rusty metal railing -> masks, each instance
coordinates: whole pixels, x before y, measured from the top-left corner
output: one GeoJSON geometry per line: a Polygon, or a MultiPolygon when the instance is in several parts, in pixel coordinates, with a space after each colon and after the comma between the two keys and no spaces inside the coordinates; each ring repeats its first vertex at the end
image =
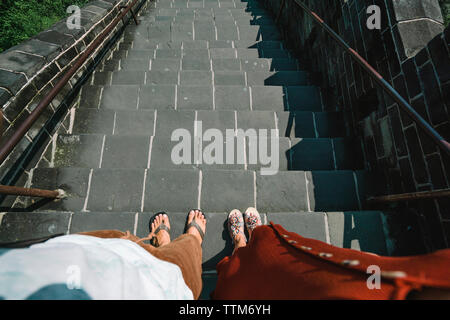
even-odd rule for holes
{"type": "MultiPolygon", "coordinates": [[[[292,0],[301,8],[331,36],[368,74],[375,82],[379,84],[382,89],[390,95],[399,106],[432,140],[444,152],[450,156],[450,143],[443,138],[421,115],[413,109],[413,108],[372,66],[352,48],[348,45],[342,37],[338,34],[319,16],[300,0],[292,0]]],[[[399,201],[405,201],[421,199],[431,199],[445,197],[450,197],[450,189],[445,190],[435,190],[423,192],[409,193],[374,197],[367,199],[367,203],[383,203],[399,201]]],[[[279,20],[284,6],[285,0],[282,1],[276,20],[279,20]]]]}
{"type": "Polygon", "coordinates": [[[433,199],[450,197],[450,189],[440,189],[438,190],[424,191],[409,193],[397,194],[374,197],[367,198],[367,203],[371,204],[384,203],[404,201],[408,201],[428,199],[433,199]]]}
{"type": "Polygon", "coordinates": [[[35,197],[52,198],[61,199],[65,197],[65,193],[62,189],[52,190],[48,190],[32,188],[27,188],[12,186],[8,186],[0,185],[0,194],[26,196],[35,197]]]}
{"type": "MultiPolygon", "coordinates": [[[[75,73],[81,68],[86,61],[102,42],[111,32],[122,19],[123,19],[129,11],[137,25],[138,23],[136,16],[132,9],[139,0],[134,0],[126,6],[121,6],[120,9],[123,9],[119,14],[87,48],[83,52],[76,60],[75,62],[44,98],[39,103],[36,107],[12,135],[0,148],[0,165],[4,162],[15,147],[21,140],[51,102],[70,80],[75,73]]],[[[63,190],[50,190],[23,188],[14,186],[0,185],[0,194],[7,195],[17,195],[38,197],[51,198],[62,198],[64,194],[63,190]]]]}

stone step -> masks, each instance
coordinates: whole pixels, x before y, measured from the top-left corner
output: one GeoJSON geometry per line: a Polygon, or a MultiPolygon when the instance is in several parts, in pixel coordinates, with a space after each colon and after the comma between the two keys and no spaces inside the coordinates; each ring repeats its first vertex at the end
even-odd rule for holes
{"type": "Polygon", "coordinates": [[[249,26],[274,27],[276,26],[271,18],[269,18],[266,16],[260,16],[256,17],[251,15],[231,16],[215,17],[202,15],[184,16],[177,16],[157,15],[148,20],[147,19],[148,23],[157,22],[170,22],[174,24],[186,24],[191,23],[198,24],[205,23],[218,25],[217,24],[225,23],[234,24],[239,27],[239,30],[243,30],[249,26]]]}
{"type": "MultiPolygon", "coordinates": [[[[184,18],[196,21],[208,20],[219,21],[228,21],[231,19],[239,20],[240,19],[263,19],[273,23],[271,13],[262,11],[255,12],[247,11],[240,9],[233,9],[217,8],[226,10],[217,12],[219,11],[213,9],[203,8],[184,9],[178,8],[164,8],[162,9],[157,9],[152,12],[150,16],[141,17],[143,21],[148,23],[160,20],[161,21],[166,21],[179,18],[184,18]]],[[[132,30],[136,28],[131,28],[132,30]]]]}
{"type": "MultiPolygon", "coordinates": [[[[224,73],[193,71],[169,72],[161,71],[149,71],[146,82],[158,81],[162,84],[134,85],[84,85],[80,97],[80,107],[121,110],[134,110],[138,109],[153,110],[157,109],[174,110],[192,109],[205,110],[278,111],[298,112],[303,111],[322,112],[323,108],[319,89],[314,86],[267,86],[253,85],[249,87],[242,85],[219,85],[211,86],[213,73],[215,82],[224,83],[228,80],[227,76],[241,76],[245,72],[224,73]],[[206,80],[201,75],[212,78],[206,80]],[[205,85],[197,85],[203,81],[205,85]],[[183,74],[183,81],[180,80],[183,74]]],[[[245,73],[244,80],[250,75],[255,72],[245,73]]],[[[250,82],[257,82],[255,77],[251,76],[250,82]]],[[[130,77],[133,73],[127,72],[130,77]]]]}
{"type": "MultiPolygon", "coordinates": [[[[147,13],[152,15],[171,16],[198,16],[196,17],[204,16],[209,18],[213,17],[218,18],[232,16],[232,17],[247,16],[261,16],[262,13],[265,16],[270,16],[269,12],[262,10],[261,5],[259,11],[252,7],[254,12],[242,10],[249,6],[248,2],[235,2],[236,7],[234,8],[225,7],[219,8],[205,8],[201,7],[197,8],[180,8],[170,7],[158,8],[158,4],[156,5],[157,9],[152,9],[147,13]]],[[[204,1],[198,1],[201,3],[204,1]]]]}
{"type": "MultiPolygon", "coordinates": [[[[180,169],[197,167],[203,170],[223,169],[250,170],[260,170],[273,165],[276,171],[297,170],[347,170],[363,168],[363,159],[360,144],[349,138],[297,138],[277,137],[261,127],[271,125],[264,122],[264,118],[260,117],[253,128],[240,130],[236,133],[231,129],[232,136],[224,130],[216,129],[214,144],[206,138],[208,122],[197,125],[196,132],[202,135],[204,140],[200,141],[195,140],[190,132],[184,141],[188,143],[184,152],[191,152],[183,158],[178,153],[174,154],[180,144],[179,138],[172,139],[173,133],[163,134],[168,128],[163,124],[157,127],[156,136],[144,135],[61,134],[54,139],[52,147],[47,150],[47,159],[51,159],[50,167],[122,168],[180,169]],[[261,135],[261,128],[266,133],[267,138],[261,135]],[[262,146],[268,149],[263,151],[262,146]],[[164,130],[158,130],[162,126],[164,130]]],[[[241,115],[242,119],[255,117],[250,113],[246,115],[241,115]]],[[[187,127],[193,133],[195,129],[187,127]]],[[[150,134],[154,131],[149,127],[150,134]]]]}
{"type": "Polygon", "coordinates": [[[121,70],[130,71],[175,71],[186,70],[209,71],[298,71],[299,67],[297,61],[293,59],[283,58],[250,58],[246,59],[224,58],[213,59],[194,57],[185,57],[181,59],[177,58],[134,59],[129,58],[119,59],[115,59],[109,63],[104,65],[103,71],[117,71],[121,70]]]}
{"type": "MultiPolygon", "coordinates": [[[[298,233],[304,237],[316,239],[339,247],[356,249],[381,255],[386,255],[387,251],[382,219],[383,212],[375,211],[348,211],[344,212],[281,212],[261,213],[263,224],[273,223],[282,225],[287,231],[298,233]]],[[[142,238],[147,236],[149,232],[148,223],[155,212],[82,212],[41,211],[37,212],[10,212],[2,214],[0,221],[0,242],[8,242],[38,238],[60,233],[69,234],[88,231],[113,229],[130,232],[142,238]]],[[[204,276],[215,277],[214,273],[207,270],[213,270],[219,261],[232,253],[232,242],[227,230],[227,212],[219,213],[209,213],[205,207],[205,213],[207,220],[207,229],[203,245],[203,262],[204,276]]],[[[171,238],[175,239],[184,233],[187,214],[190,207],[186,206],[184,212],[170,212],[164,207],[160,207],[158,211],[163,210],[167,212],[170,218],[171,228],[171,238]]],[[[244,212],[246,208],[238,208],[244,212]]],[[[214,284],[214,278],[209,280],[214,284]]]]}
{"type": "Polygon", "coordinates": [[[209,86],[213,85],[220,86],[302,86],[308,85],[307,74],[302,71],[203,71],[193,70],[171,71],[140,71],[122,70],[113,72],[107,71],[94,73],[93,84],[98,85],[172,85],[209,86]]]}
{"type": "Polygon", "coordinates": [[[149,22],[144,25],[139,26],[135,30],[126,32],[122,35],[125,40],[146,40],[155,39],[165,41],[203,40],[261,40],[276,41],[281,40],[281,35],[276,26],[272,24],[260,25],[251,25],[249,20],[247,25],[242,23],[237,23],[231,16],[229,19],[220,19],[195,21],[195,20],[185,18],[180,21],[175,22],[171,20],[149,22]]]}
{"type": "MultiPolygon", "coordinates": [[[[211,128],[217,129],[225,133],[227,129],[239,128],[244,129],[278,129],[278,135],[282,137],[299,138],[317,138],[346,137],[342,114],[338,112],[301,112],[245,111],[217,110],[200,110],[204,106],[208,107],[211,101],[184,99],[182,87],[177,88],[179,112],[186,114],[185,119],[195,119],[201,121],[205,130],[211,128]],[[195,112],[193,108],[200,109],[195,112]]],[[[156,135],[156,122],[159,113],[159,121],[165,121],[164,126],[169,126],[171,112],[164,112],[164,105],[161,105],[161,109],[117,110],[86,108],[75,108],[71,110],[71,119],[69,125],[71,133],[78,134],[134,135],[156,135]]],[[[191,120],[189,124],[184,122],[183,127],[194,127],[194,122],[191,120]]],[[[197,93],[202,91],[197,89],[197,93]]]]}
{"type": "Polygon", "coordinates": [[[151,49],[139,49],[131,48],[125,49],[125,45],[113,53],[113,59],[132,59],[145,60],[149,61],[151,59],[178,59],[189,58],[216,59],[255,59],[260,58],[273,59],[277,58],[286,59],[291,59],[289,51],[281,48],[265,47],[267,48],[249,47],[240,47],[234,48],[230,47],[194,48],[196,49],[186,48],[175,48],[161,45],[161,48],[151,49]]]}
{"type": "Polygon", "coordinates": [[[131,42],[127,41],[122,41],[119,45],[119,51],[126,51],[131,49],[136,50],[174,49],[203,49],[226,48],[237,48],[258,49],[261,53],[265,49],[284,49],[282,41],[263,41],[241,40],[213,40],[209,41],[205,40],[196,40],[174,41],[161,41],[154,39],[148,39],[150,40],[134,41],[131,42]]]}
{"type": "Polygon", "coordinates": [[[223,1],[213,0],[208,0],[202,1],[196,0],[194,1],[163,1],[155,2],[148,5],[151,6],[143,11],[147,14],[153,13],[153,10],[168,10],[178,10],[182,12],[187,12],[194,10],[213,10],[216,15],[225,14],[229,11],[241,10],[239,11],[243,12],[246,10],[252,10],[252,12],[261,12],[265,11],[263,5],[257,2],[237,1],[221,0],[223,1]]]}
{"type": "Polygon", "coordinates": [[[242,208],[255,205],[261,212],[324,211],[360,210],[361,204],[368,194],[373,194],[374,185],[367,174],[363,171],[340,170],[336,171],[280,171],[274,175],[264,175],[260,172],[247,170],[149,169],[114,169],[104,168],[98,169],[70,167],[33,169],[30,187],[49,189],[61,188],[67,192],[68,198],[57,201],[37,201],[33,199],[24,199],[19,204],[39,210],[87,211],[141,212],[158,210],[163,207],[172,212],[184,211],[188,207],[200,207],[210,212],[228,212],[234,208],[242,208]]]}

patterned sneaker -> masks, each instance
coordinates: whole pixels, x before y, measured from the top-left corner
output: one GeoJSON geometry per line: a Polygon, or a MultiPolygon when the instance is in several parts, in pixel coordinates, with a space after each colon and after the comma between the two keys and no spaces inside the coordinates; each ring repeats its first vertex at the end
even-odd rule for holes
{"type": "Polygon", "coordinates": [[[244,219],[242,214],[239,210],[235,209],[229,213],[228,220],[228,229],[231,237],[235,244],[236,242],[236,237],[241,233],[244,237],[245,241],[247,240],[244,231],[244,219]]]}
{"type": "Polygon", "coordinates": [[[255,228],[262,225],[261,217],[256,209],[252,207],[250,207],[245,211],[244,216],[245,224],[249,233],[251,239],[251,234],[255,228]]]}

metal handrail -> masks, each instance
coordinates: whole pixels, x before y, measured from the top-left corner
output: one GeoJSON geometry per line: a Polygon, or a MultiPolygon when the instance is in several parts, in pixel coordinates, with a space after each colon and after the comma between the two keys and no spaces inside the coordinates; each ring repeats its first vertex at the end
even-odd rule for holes
{"type": "MultiPolygon", "coordinates": [[[[79,70],[90,56],[123,18],[130,11],[136,23],[138,23],[135,15],[132,9],[139,0],[134,0],[126,6],[121,6],[120,9],[124,9],[95,39],[76,60],[75,62],[64,75],[43,99],[39,103],[36,107],[6,142],[0,148],[0,164],[3,163],[15,147],[21,140],[51,102],[70,80],[75,73],[79,70]]],[[[63,190],[48,190],[24,188],[10,186],[0,185],[0,194],[13,195],[33,196],[49,198],[61,198],[63,190]]]]}
{"type": "MultiPolygon", "coordinates": [[[[298,5],[322,27],[332,38],[336,40],[339,45],[357,62],[362,66],[365,71],[389,94],[417,125],[421,127],[443,151],[450,155],[450,143],[443,138],[426,120],[422,118],[420,114],[415,111],[412,107],[380,74],[363,58],[343,40],[341,36],[335,32],[332,28],[325,23],[323,19],[310,9],[300,0],[292,0],[298,5]]],[[[284,7],[280,7],[280,13],[283,8],[284,7]]]]}
{"type": "Polygon", "coordinates": [[[65,192],[61,189],[54,190],[50,190],[31,188],[27,188],[12,186],[8,186],[0,185],[0,194],[10,195],[27,196],[33,197],[54,198],[61,199],[66,196],[65,192]]]}
{"type": "Polygon", "coordinates": [[[406,201],[426,199],[432,199],[450,197],[450,189],[438,189],[440,190],[424,191],[409,193],[397,194],[374,197],[367,198],[367,203],[371,204],[391,202],[406,201]]]}

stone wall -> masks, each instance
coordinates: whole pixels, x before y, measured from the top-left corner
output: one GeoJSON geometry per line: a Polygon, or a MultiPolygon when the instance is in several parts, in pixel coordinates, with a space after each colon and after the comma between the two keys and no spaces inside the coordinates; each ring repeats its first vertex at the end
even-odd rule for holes
{"type": "MultiPolygon", "coordinates": [[[[441,152],[422,131],[370,78],[324,31],[291,0],[285,0],[279,22],[286,40],[314,76],[311,80],[322,87],[322,94],[328,109],[344,110],[349,131],[359,136],[364,147],[366,168],[382,178],[383,191],[378,193],[390,194],[450,188],[450,158],[441,152]]],[[[450,142],[450,53],[449,49],[450,29],[444,29],[442,15],[440,11],[438,0],[302,0],[320,16],[353,48],[375,68],[413,107],[423,117],[445,138],[450,142]],[[368,6],[374,4],[381,8],[381,30],[369,30],[365,24],[369,15],[366,11],[368,6]]],[[[397,203],[398,209],[405,207],[417,214],[421,219],[424,233],[430,250],[446,247],[450,241],[450,201],[446,200],[397,203]]],[[[275,0],[265,0],[267,6],[276,17],[283,1],[275,0]]]]}
{"type": "MultiPolygon", "coordinates": [[[[96,0],[88,3],[81,9],[81,29],[71,29],[67,28],[66,19],[60,21],[47,30],[40,33],[28,40],[7,50],[0,54],[0,104],[3,115],[3,134],[0,138],[0,144],[8,140],[18,127],[49,91],[55,86],[58,81],[73,64],[78,57],[113,20],[119,14],[121,5],[126,5],[131,0],[96,0]]],[[[4,176],[30,143],[34,139],[45,123],[55,112],[65,95],[70,91],[99,51],[103,48],[105,44],[121,26],[120,22],[105,40],[97,47],[90,57],[56,97],[5,161],[0,167],[0,179],[4,176]]],[[[57,130],[68,130],[62,122],[57,130]]],[[[51,137],[53,133],[49,132],[47,136],[51,137]]],[[[26,181],[26,176],[21,179],[26,181]]]]}

